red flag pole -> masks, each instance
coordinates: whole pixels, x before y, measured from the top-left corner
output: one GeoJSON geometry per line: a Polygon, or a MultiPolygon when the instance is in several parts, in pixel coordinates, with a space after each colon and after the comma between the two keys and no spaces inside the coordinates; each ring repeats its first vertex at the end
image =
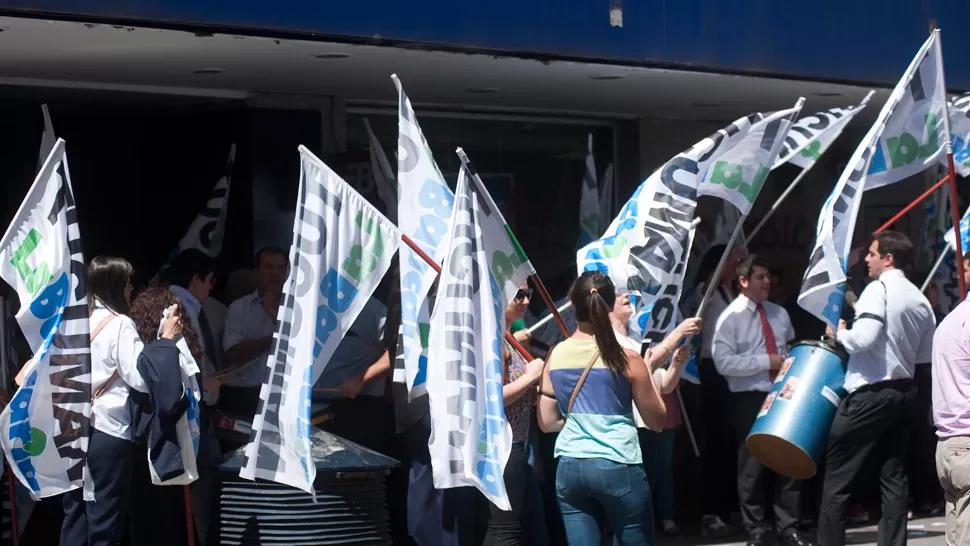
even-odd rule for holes
{"type": "Polygon", "coordinates": [[[956,180],[952,150],[947,153],[947,160],[950,182],[949,186],[950,190],[951,212],[953,219],[955,246],[959,283],[961,294],[961,301],[967,298],[967,289],[964,274],[964,266],[961,229],[960,230],[961,217],[959,211],[959,198],[956,184],[956,180]]]}
{"type": "Polygon", "coordinates": [[[190,485],[183,485],[184,498],[185,512],[188,546],[195,546],[195,536],[192,503],[190,485]]]}
{"type": "MultiPolygon", "coordinates": [[[[428,264],[433,269],[440,274],[441,270],[441,266],[415,243],[410,237],[401,232],[401,239],[406,244],[428,264]]],[[[514,337],[510,332],[506,331],[505,338],[519,354],[528,361],[535,360],[532,356],[514,337]]],[[[194,546],[192,543],[188,546],[194,546]]]]}
{"type": "Polygon", "coordinates": [[[885,223],[872,233],[878,234],[888,229],[893,224],[924,200],[931,195],[944,184],[949,180],[952,174],[948,174],[941,179],[885,223]]]}
{"type": "Polygon", "coordinates": [[[571,336],[572,332],[570,332],[548,291],[537,274],[532,274],[530,277],[535,285],[537,290],[550,310],[558,324],[561,331],[567,337],[571,336]]]}
{"type": "Polygon", "coordinates": [[[15,491],[15,477],[11,467],[7,461],[5,461],[6,470],[8,481],[8,487],[10,506],[13,542],[14,546],[19,546],[20,542],[19,528],[15,491]]]}

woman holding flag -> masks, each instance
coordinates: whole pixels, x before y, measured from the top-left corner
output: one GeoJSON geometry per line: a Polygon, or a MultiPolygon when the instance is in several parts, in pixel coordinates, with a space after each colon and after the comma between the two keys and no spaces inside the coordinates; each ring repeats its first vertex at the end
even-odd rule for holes
{"type": "MultiPolygon", "coordinates": [[[[512,430],[512,447],[504,472],[504,480],[512,511],[504,511],[491,504],[488,528],[484,544],[488,546],[509,546],[523,544],[542,546],[548,542],[547,537],[530,536],[530,531],[544,528],[530,523],[543,514],[528,513],[531,506],[537,506],[541,496],[535,472],[529,462],[526,446],[529,436],[532,414],[537,395],[535,387],[541,377],[544,361],[537,359],[527,362],[511,345],[508,341],[504,341],[503,354],[504,358],[503,389],[506,416],[512,430]]],[[[505,310],[505,323],[509,329],[514,321],[521,320],[528,308],[533,291],[523,284],[505,310]]]]}
{"type": "MultiPolygon", "coordinates": [[[[646,363],[637,352],[623,348],[617,339],[609,316],[617,297],[612,280],[600,271],[586,271],[573,285],[569,296],[577,316],[577,330],[570,338],[550,350],[540,386],[539,424],[544,432],[560,432],[554,453],[559,459],[556,489],[569,543],[573,545],[597,544],[600,539],[600,521],[604,514],[610,520],[618,545],[653,544],[653,516],[648,483],[642,465],[642,459],[633,412],[638,410],[646,425],[656,430],[663,429],[667,410],[646,363]]],[[[681,337],[699,334],[701,319],[691,319],[676,329],[674,339],[667,338],[650,353],[651,361],[669,359],[681,337]]]]}
{"type": "MultiPolygon", "coordinates": [[[[108,546],[116,543],[126,522],[131,498],[131,479],[135,444],[132,440],[132,417],[128,406],[129,388],[147,393],[147,387],[136,366],[144,345],[132,319],[128,317],[132,288],[133,267],[123,258],[98,256],[91,261],[86,270],[89,312],[92,390],[92,426],[88,445],[86,470],[91,473],[84,487],[93,491],[71,490],[63,495],[64,515],[59,544],[63,546],[108,546]],[[95,501],[85,500],[87,493],[93,493],[95,501]]],[[[178,312],[173,309],[163,327],[162,336],[169,343],[181,334],[182,326],[178,312]]]]}

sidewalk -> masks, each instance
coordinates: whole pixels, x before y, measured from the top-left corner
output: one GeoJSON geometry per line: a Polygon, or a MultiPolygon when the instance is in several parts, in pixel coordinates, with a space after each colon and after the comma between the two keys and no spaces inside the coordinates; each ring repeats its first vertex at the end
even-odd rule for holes
{"type": "MultiPolygon", "coordinates": [[[[935,518],[916,519],[909,521],[908,530],[909,528],[908,542],[909,546],[945,546],[945,526],[943,517],[935,518]]],[[[732,540],[718,539],[705,539],[698,537],[689,537],[667,538],[658,535],[657,546],[744,546],[745,542],[742,537],[736,537],[732,540]]],[[[877,546],[877,525],[850,528],[847,533],[847,544],[863,546],[877,546]]]]}

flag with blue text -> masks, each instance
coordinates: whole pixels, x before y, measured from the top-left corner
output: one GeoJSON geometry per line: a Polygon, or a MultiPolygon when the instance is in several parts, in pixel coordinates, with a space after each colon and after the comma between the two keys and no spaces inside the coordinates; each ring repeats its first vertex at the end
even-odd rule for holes
{"type": "Polygon", "coordinates": [[[435,372],[428,375],[428,391],[432,429],[429,447],[435,488],[441,489],[473,485],[500,509],[510,510],[503,474],[512,446],[512,432],[505,416],[503,397],[503,334],[505,330],[504,311],[514,292],[509,296],[509,290],[525,282],[532,270],[486,190],[463,157],[450,233],[445,242],[446,253],[431,321],[429,359],[436,363],[435,372]]]}
{"type": "Polygon", "coordinates": [[[636,299],[637,310],[630,324],[630,335],[647,343],[660,341],[674,321],[691,243],[697,198],[702,195],[716,196],[731,203],[743,213],[747,213],[758,194],[798,111],[798,107],[768,114],[757,113],[741,118],[668,161],[642,183],[607,230],[605,236],[577,252],[578,271],[601,270],[612,278],[620,293],[629,292],[636,299]]]}
{"type": "MultiPolygon", "coordinates": [[[[445,250],[443,241],[450,228],[454,196],[440,172],[419,125],[410,102],[397,76],[392,76],[399,93],[398,193],[398,225],[401,231],[438,264],[442,263],[445,250]]],[[[406,245],[402,245],[399,252],[402,320],[399,342],[398,359],[395,363],[395,381],[407,383],[411,400],[426,393],[430,315],[427,296],[438,274],[418,254],[406,245]]]]}
{"type": "Polygon", "coordinates": [[[914,175],[935,164],[944,144],[942,121],[946,106],[942,85],[942,75],[939,53],[939,31],[935,31],[924,44],[884,105],[876,121],[855,151],[820,212],[815,245],[804,276],[798,302],[801,307],[835,329],[842,313],[848,262],[856,220],[864,191],[896,182],[906,177],[914,175]]]}
{"type": "Polygon", "coordinates": [[[25,373],[24,381],[0,416],[0,444],[17,479],[37,498],[53,496],[82,487],[90,424],[91,366],[87,301],[80,235],[63,140],[57,140],[0,244],[0,275],[17,293],[21,303],[16,319],[34,355],[25,373]]]}
{"type": "Polygon", "coordinates": [[[240,474],[243,478],[269,480],[312,492],[316,472],[312,457],[310,414],[312,386],[324,371],[333,353],[386,273],[400,242],[400,232],[375,208],[325,164],[301,145],[301,176],[294,220],[294,237],[290,252],[290,271],[284,287],[272,349],[266,363],[266,378],[261,389],[259,406],[240,474]]]}
{"type": "MultiPolygon", "coordinates": [[[[965,177],[970,176],[970,92],[950,100],[948,109],[953,143],[954,166],[959,175],[965,177]]],[[[946,167],[946,155],[941,155],[941,163],[946,167]]]]}

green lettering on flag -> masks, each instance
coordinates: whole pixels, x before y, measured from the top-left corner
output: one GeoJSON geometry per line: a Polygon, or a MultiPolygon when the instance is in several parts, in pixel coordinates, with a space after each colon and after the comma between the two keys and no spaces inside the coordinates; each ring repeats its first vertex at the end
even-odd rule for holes
{"type": "Polygon", "coordinates": [[[729,189],[736,189],[743,183],[743,172],[740,166],[724,161],[719,161],[714,164],[712,175],[710,180],[712,184],[720,184],[729,189]]]}
{"type": "Polygon", "coordinates": [[[919,157],[922,159],[929,157],[939,149],[939,137],[937,127],[937,115],[932,113],[925,116],[925,127],[929,134],[929,138],[927,143],[919,148],[919,157]]]}
{"type": "Polygon", "coordinates": [[[740,189],[740,193],[745,196],[745,197],[749,203],[753,203],[765,181],[769,173],[769,169],[761,165],[756,173],[752,184],[743,183],[740,189]]]}
{"type": "Polygon", "coordinates": [[[939,148],[939,133],[937,129],[938,114],[928,114],[924,118],[928,138],[925,144],[920,145],[915,136],[909,133],[904,133],[899,136],[886,139],[886,144],[889,154],[892,168],[897,168],[909,165],[918,159],[924,159],[933,155],[939,148]]]}
{"type": "Polygon", "coordinates": [[[800,155],[804,157],[812,159],[817,161],[821,156],[821,143],[817,140],[812,142],[802,150],[800,155]]]}
{"type": "Polygon", "coordinates": [[[31,269],[26,261],[28,257],[37,247],[42,240],[41,234],[36,229],[31,229],[19,247],[15,250],[11,263],[16,269],[22,280],[26,282],[28,289],[32,295],[36,296],[42,288],[48,285],[52,278],[49,267],[47,263],[41,263],[37,268],[31,269]]]}
{"type": "Polygon", "coordinates": [[[626,244],[626,237],[622,235],[616,237],[612,245],[602,247],[601,253],[604,258],[610,259],[619,257],[626,244]]]}

